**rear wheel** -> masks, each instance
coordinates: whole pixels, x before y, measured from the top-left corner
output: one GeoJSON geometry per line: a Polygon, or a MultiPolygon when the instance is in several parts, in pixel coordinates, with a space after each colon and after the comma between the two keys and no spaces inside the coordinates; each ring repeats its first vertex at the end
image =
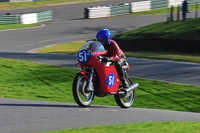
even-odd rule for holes
{"type": "Polygon", "coordinates": [[[80,75],[80,74],[76,76],[73,82],[73,95],[75,100],[78,105],[82,107],[86,107],[90,106],[93,100],[94,96],[94,92],[91,91],[87,91],[87,84],[88,80],[84,75],[80,75]]]}
{"type": "MultiPolygon", "coordinates": [[[[131,107],[134,101],[135,97],[135,90],[132,91],[125,95],[126,94],[116,94],[114,95],[115,99],[115,100],[120,107],[123,108],[127,108],[131,107]]],[[[132,80],[131,82],[130,78],[128,78],[129,85],[132,85],[132,80]]]]}

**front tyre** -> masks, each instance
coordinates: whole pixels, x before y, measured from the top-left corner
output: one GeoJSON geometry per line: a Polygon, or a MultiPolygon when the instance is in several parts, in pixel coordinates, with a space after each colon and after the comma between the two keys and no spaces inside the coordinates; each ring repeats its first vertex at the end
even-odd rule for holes
{"type": "MultiPolygon", "coordinates": [[[[115,99],[115,100],[120,107],[123,108],[127,108],[131,107],[134,101],[135,97],[135,90],[132,91],[128,94],[127,95],[121,94],[116,94],[114,95],[115,99]]],[[[132,80],[131,82],[130,78],[128,78],[129,85],[132,85],[132,80]]]]}
{"type": "Polygon", "coordinates": [[[73,82],[73,86],[72,91],[73,89],[73,95],[75,100],[78,105],[82,107],[86,107],[90,106],[93,100],[94,96],[94,92],[90,92],[92,91],[88,92],[87,89],[87,84],[88,80],[84,75],[78,74],[75,78],[73,82]]]}

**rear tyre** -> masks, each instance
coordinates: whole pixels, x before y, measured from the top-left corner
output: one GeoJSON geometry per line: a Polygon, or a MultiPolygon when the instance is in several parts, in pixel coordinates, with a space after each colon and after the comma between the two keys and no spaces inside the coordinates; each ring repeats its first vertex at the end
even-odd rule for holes
{"type": "Polygon", "coordinates": [[[86,107],[90,106],[94,98],[94,92],[90,92],[92,91],[88,92],[87,89],[87,84],[88,80],[84,75],[78,74],[75,78],[73,82],[73,95],[75,100],[78,105],[82,107],[86,107]]]}
{"type": "MultiPolygon", "coordinates": [[[[131,107],[134,101],[135,97],[135,90],[131,91],[129,94],[123,95],[125,94],[115,94],[114,96],[115,100],[120,107],[123,108],[127,108],[131,107]]],[[[131,80],[130,79],[129,77],[128,79],[129,85],[132,85],[133,84],[131,80]]]]}

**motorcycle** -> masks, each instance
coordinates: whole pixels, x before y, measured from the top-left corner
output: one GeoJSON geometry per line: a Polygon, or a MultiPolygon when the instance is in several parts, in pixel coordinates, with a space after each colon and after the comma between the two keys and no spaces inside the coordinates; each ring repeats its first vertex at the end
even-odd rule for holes
{"type": "MultiPolygon", "coordinates": [[[[131,107],[134,101],[135,97],[135,89],[140,85],[137,83],[132,84],[132,82],[130,78],[126,75],[127,76],[127,80],[129,83],[129,88],[124,89],[120,84],[120,80],[118,76],[117,71],[112,61],[104,62],[103,59],[107,52],[104,47],[100,42],[94,41],[89,41],[81,47],[78,53],[78,63],[82,70],[78,72],[73,82],[73,86],[72,90],[73,92],[73,96],[77,104],[82,107],[87,107],[91,105],[95,96],[99,97],[103,97],[110,94],[114,95],[115,100],[120,107],[123,108],[127,108],[131,107]]],[[[130,67],[128,63],[122,67],[126,71],[131,68],[130,67]]]]}

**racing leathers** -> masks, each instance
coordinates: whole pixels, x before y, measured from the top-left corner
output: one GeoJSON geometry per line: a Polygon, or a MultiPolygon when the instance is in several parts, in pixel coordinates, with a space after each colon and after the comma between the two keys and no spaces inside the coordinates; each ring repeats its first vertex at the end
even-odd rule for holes
{"type": "Polygon", "coordinates": [[[111,43],[106,47],[105,48],[107,51],[106,57],[108,57],[110,58],[106,60],[112,60],[114,63],[117,70],[118,75],[120,79],[122,82],[122,84],[124,88],[128,88],[129,86],[129,84],[127,80],[127,74],[125,70],[123,68],[124,65],[126,65],[126,57],[124,53],[119,47],[117,43],[113,40],[111,40],[111,43]]]}

